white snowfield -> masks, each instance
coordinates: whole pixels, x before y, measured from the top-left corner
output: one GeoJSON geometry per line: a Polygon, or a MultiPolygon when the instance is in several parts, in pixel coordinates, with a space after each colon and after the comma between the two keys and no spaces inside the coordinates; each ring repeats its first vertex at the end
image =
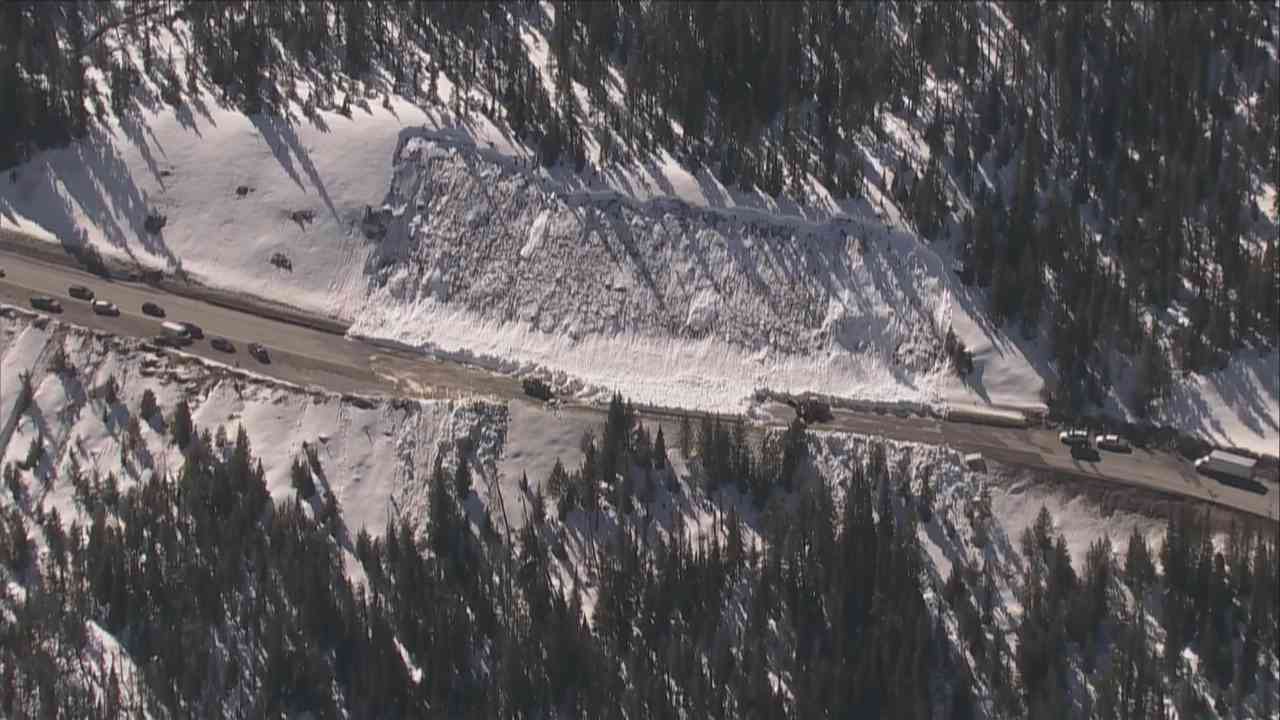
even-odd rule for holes
{"type": "MultiPolygon", "coordinates": [[[[544,374],[566,391],[594,398],[618,389],[639,402],[730,412],[746,410],[753,390],[810,391],[851,399],[917,403],[940,408],[952,401],[1041,410],[1041,389],[1053,376],[1046,340],[1027,340],[989,322],[983,292],[959,285],[947,244],[927,244],[897,223],[900,213],[871,181],[867,201],[836,202],[815,184],[805,205],[726,188],[704,170],[690,171],[665,154],[640,164],[573,171],[532,167],[528,151],[478,114],[464,125],[436,109],[426,112],[397,97],[354,103],[352,118],[321,110],[318,119],[247,117],[206,97],[177,111],[160,105],[64,149],[41,152],[0,185],[0,222],[59,242],[92,246],[150,267],[181,269],[202,283],[352,322],[352,333],[508,371],[544,374]],[[976,371],[965,384],[952,374],[939,350],[949,326],[974,352],[976,371]],[[157,234],[144,227],[151,211],[167,219],[157,234]],[[289,259],[291,271],[270,263],[277,252],[289,259]]],[[[1219,442],[1274,453],[1279,440],[1275,352],[1235,360],[1228,383],[1205,377],[1180,385],[1159,417],[1219,442]]],[[[869,173],[888,166],[889,148],[863,148],[869,173]]],[[[902,143],[919,144],[901,121],[902,143]]]]}

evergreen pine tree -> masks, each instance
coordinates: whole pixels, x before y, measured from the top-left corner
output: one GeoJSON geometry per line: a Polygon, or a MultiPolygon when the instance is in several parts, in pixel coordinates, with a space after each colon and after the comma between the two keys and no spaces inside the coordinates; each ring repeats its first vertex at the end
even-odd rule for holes
{"type": "Polygon", "coordinates": [[[666,470],[667,456],[666,446],[662,428],[659,424],[654,443],[652,460],[654,469],[661,471],[666,470]]]}
{"type": "Polygon", "coordinates": [[[172,433],[175,444],[184,451],[191,442],[194,432],[190,409],[185,399],[179,401],[174,411],[172,429],[172,433]]]}

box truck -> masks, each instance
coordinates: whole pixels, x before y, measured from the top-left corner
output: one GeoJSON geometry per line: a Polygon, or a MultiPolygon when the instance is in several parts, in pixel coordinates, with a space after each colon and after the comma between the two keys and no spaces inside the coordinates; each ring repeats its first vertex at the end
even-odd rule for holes
{"type": "Polygon", "coordinates": [[[1214,450],[1210,454],[1195,461],[1195,466],[1198,472],[1208,475],[1223,475],[1240,480],[1251,480],[1256,461],[1252,458],[1221,450],[1214,450]]]}

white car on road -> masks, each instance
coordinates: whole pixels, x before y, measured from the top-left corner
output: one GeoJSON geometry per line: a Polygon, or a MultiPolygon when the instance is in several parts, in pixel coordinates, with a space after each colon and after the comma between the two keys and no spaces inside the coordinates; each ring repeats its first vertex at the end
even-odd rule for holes
{"type": "Polygon", "coordinates": [[[1060,441],[1064,444],[1074,446],[1085,445],[1089,445],[1089,436],[1087,430],[1075,429],[1062,431],[1059,435],[1060,441]]]}
{"type": "Polygon", "coordinates": [[[1130,449],[1128,442],[1123,438],[1115,434],[1102,434],[1095,437],[1095,445],[1099,448],[1115,452],[1128,452],[1130,449]]]}
{"type": "Polygon", "coordinates": [[[114,316],[119,315],[119,309],[115,304],[108,301],[99,299],[92,301],[92,309],[96,314],[114,316]]]}

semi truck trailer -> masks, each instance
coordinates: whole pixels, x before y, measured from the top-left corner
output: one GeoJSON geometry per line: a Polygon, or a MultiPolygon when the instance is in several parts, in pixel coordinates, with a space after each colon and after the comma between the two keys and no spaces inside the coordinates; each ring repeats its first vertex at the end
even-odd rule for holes
{"type": "Polygon", "coordinates": [[[1195,467],[1199,473],[1209,475],[1223,475],[1240,480],[1251,480],[1256,462],[1254,459],[1241,455],[1220,450],[1214,450],[1210,454],[1195,461],[1195,467]]]}

